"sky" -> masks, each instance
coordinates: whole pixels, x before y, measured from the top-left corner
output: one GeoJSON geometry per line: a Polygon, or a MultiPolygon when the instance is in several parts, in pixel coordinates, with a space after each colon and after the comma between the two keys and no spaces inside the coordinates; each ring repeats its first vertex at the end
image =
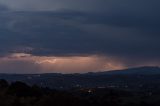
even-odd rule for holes
{"type": "Polygon", "coordinates": [[[80,73],[93,72],[124,69],[127,68],[145,66],[160,66],[160,12],[160,1],[156,0],[84,0],[0,0],[0,73],[80,73]]]}

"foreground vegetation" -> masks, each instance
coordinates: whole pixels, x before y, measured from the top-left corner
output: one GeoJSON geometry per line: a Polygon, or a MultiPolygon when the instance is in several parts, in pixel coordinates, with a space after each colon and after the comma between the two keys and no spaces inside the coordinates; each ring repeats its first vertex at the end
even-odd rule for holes
{"type": "Polygon", "coordinates": [[[26,84],[22,82],[15,82],[10,84],[6,81],[4,80],[0,80],[0,106],[152,106],[159,106],[160,104],[160,91],[156,90],[157,91],[147,91],[143,90],[139,91],[126,91],[113,89],[101,88],[77,88],[64,91],[56,90],[45,88],[41,88],[35,85],[31,86],[29,86],[26,84]]]}

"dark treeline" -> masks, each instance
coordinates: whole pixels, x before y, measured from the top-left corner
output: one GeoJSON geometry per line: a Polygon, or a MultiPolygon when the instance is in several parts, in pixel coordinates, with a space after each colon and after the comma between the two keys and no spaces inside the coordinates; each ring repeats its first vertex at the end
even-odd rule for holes
{"type": "Polygon", "coordinates": [[[26,84],[22,82],[14,82],[9,84],[8,82],[4,80],[0,80],[0,106],[152,106],[160,106],[160,91],[140,91],[126,91],[113,89],[101,88],[102,89],[94,88],[76,88],[65,91],[55,90],[46,88],[42,88],[35,85],[31,86],[29,86],[26,84]]]}

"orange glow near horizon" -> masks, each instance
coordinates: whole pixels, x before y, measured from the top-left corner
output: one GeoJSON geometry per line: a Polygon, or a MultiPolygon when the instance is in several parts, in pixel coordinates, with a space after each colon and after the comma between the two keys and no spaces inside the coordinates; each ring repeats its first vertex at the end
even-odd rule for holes
{"type": "MultiPolygon", "coordinates": [[[[10,66],[15,70],[20,68],[21,69],[25,69],[26,65],[25,65],[26,63],[30,65],[27,66],[27,70],[29,66],[32,71],[32,67],[36,68],[37,71],[41,73],[50,73],[54,72],[63,73],[77,73],[94,72],[101,71],[114,70],[121,69],[125,68],[121,63],[116,60],[107,57],[94,55],[88,56],[73,56],[65,57],[47,56],[34,56],[30,54],[20,53],[15,53],[5,57],[1,58],[0,61],[0,68],[4,69],[6,67],[2,67],[9,63],[10,66]],[[16,65],[20,62],[25,63],[21,65],[22,66],[16,65]],[[17,64],[16,64],[13,62],[18,62],[17,64]]],[[[6,68],[5,70],[7,70],[6,68]]],[[[33,70],[34,72],[34,69],[33,70]]]]}

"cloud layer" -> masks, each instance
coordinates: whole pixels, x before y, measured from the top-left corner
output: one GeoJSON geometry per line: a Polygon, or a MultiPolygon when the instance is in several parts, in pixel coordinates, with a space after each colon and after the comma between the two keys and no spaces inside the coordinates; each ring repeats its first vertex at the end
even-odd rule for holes
{"type": "MultiPolygon", "coordinates": [[[[100,57],[103,56],[104,58],[111,57],[121,62],[121,65],[127,67],[132,67],[144,65],[159,65],[160,53],[160,30],[159,32],[160,24],[160,16],[159,12],[160,8],[159,6],[160,2],[156,0],[151,1],[149,0],[136,0],[132,1],[124,0],[80,0],[82,1],[74,0],[30,0],[0,0],[0,5],[0,54],[2,58],[15,53],[21,53],[30,54],[33,56],[45,56],[66,57],[81,56],[79,57],[97,55],[100,57]]],[[[69,69],[73,71],[74,67],[69,69]]],[[[102,68],[94,68],[98,70],[102,68]]],[[[96,60],[98,65],[99,60],[96,60]]],[[[37,66],[32,68],[37,69],[37,66]]],[[[54,69],[51,70],[57,70],[56,68],[54,69]]]]}
{"type": "Polygon", "coordinates": [[[13,10],[24,11],[22,10],[29,11],[48,11],[48,10],[50,11],[62,9],[66,9],[73,10],[78,11],[76,10],[83,11],[98,11],[112,12],[120,12],[119,14],[121,14],[121,12],[124,12],[128,11],[136,13],[143,12],[143,14],[154,12],[159,10],[156,9],[159,9],[159,1],[155,0],[149,1],[151,0],[136,0],[132,1],[124,0],[79,0],[57,0],[26,0],[1,0],[0,3],[7,6],[9,8],[13,10]]]}

